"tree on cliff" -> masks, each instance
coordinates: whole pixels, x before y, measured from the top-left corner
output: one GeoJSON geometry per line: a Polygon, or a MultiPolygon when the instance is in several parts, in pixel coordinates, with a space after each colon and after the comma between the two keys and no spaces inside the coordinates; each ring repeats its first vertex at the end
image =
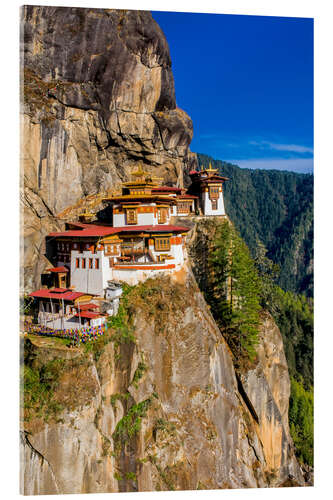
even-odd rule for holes
{"type": "Polygon", "coordinates": [[[253,360],[255,356],[255,348],[258,341],[258,333],[260,302],[260,281],[248,248],[233,226],[226,221],[218,227],[209,259],[209,265],[211,273],[211,286],[207,293],[209,296],[208,300],[211,305],[213,314],[235,356],[239,359],[245,357],[253,360]]]}
{"type": "Polygon", "coordinates": [[[255,170],[240,168],[227,162],[216,160],[206,155],[198,154],[199,163],[207,168],[211,161],[213,168],[219,169],[220,174],[230,178],[231,182],[226,182],[224,186],[224,197],[226,212],[248,246],[252,256],[256,257],[258,238],[267,249],[267,255],[281,268],[276,283],[285,290],[304,294],[309,297],[313,296],[313,175],[273,170],[255,170]]]}

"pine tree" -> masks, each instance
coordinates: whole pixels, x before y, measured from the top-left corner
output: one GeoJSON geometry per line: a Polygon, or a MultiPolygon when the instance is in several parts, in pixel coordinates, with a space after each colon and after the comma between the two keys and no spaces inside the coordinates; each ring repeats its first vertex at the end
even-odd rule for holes
{"type": "Polygon", "coordinates": [[[212,285],[209,294],[208,300],[212,307],[212,312],[236,358],[246,357],[253,361],[255,354],[255,347],[258,342],[258,333],[260,302],[260,281],[253,261],[246,245],[233,226],[226,221],[218,229],[213,244],[213,249],[209,261],[212,285]]]}

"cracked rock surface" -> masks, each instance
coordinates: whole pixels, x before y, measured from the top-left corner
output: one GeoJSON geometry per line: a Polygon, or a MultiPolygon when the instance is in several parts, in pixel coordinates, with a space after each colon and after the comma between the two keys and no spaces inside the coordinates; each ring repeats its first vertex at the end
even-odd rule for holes
{"type": "Polygon", "coordinates": [[[25,339],[25,353],[27,365],[36,366],[52,360],[62,360],[60,379],[54,393],[55,401],[63,406],[61,413],[47,419],[36,410],[22,425],[22,430],[28,433],[28,441],[22,439],[22,488],[26,494],[76,493],[272,487],[304,485],[301,470],[296,460],[286,418],[289,398],[289,377],[280,333],[270,315],[263,316],[257,367],[243,376],[243,391],[239,390],[231,354],[190,272],[173,282],[167,279],[151,280],[131,304],[135,344],[122,343],[119,351],[114,341],[108,342],[98,357],[85,350],[60,348],[52,343],[55,339],[25,339]],[[144,409],[137,422],[130,416],[143,405],[144,409]],[[139,376],[135,376],[141,363],[145,364],[139,376]],[[255,409],[258,418],[253,417],[252,405],[255,409]]]}
{"type": "Polygon", "coordinates": [[[137,161],[143,161],[146,168],[166,183],[182,185],[184,169],[188,170],[197,158],[188,150],[193,131],[191,119],[177,106],[168,44],[162,32],[149,12],[100,9],[24,6],[21,11],[22,115],[22,202],[27,253],[25,257],[24,287],[27,292],[38,285],[40,268],[48,264],[38,250],[46,233],[60,226],[55,217],[81,200],[85,200],[87,196],[119,188],[121,182],[126,180],[137,161]]]}

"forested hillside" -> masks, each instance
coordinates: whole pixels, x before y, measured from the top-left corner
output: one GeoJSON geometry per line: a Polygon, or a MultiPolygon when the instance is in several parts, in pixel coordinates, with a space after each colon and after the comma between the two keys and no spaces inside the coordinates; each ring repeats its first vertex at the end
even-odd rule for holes
{"type": "Polygon", "coordinates": [[[268,310],[273,317],[281,332],[291,383],[289,421],[291,434],[296,448],[296,455],[302,464],[313,467],[313,299],[303,295],[284,291],[276,285],[277,267],[267,256],[263,245],[257,246],[255,259],[251,259],[249,250],[233,225],[211,218],[198,224],[196,237],[192,242],[190,249],[194,274],[217,323],[234,356],[234,365],[239,374],[246,372],[255,361],[259,338],[260,324],[268,310]]]}
{"type": "Polygon", "coordinates": [[[198,154],[199,165],[208,166],[209,162],[225,176],[231,179],[225,183],[224,195],[226,210],[228,215],[237,228],[249,247],[253,256],[255,256],[258,240],[267,248],[267,256],[280,266],[278,284],[285,290],[304,294],[308,296],[313,296],[313,175],[273,170],[258,170],[242,169],[229,163],[214,159],[202,154],[198,154]]]}

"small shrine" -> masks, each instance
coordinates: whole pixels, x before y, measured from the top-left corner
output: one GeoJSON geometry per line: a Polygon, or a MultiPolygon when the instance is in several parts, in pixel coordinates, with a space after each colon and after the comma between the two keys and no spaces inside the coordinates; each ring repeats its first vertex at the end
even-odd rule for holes
{"type": "Polygon", "coordinates": [[[202,169],[199,171],[194,170],[189,173],[192,183],[189,188],[188,192],[199,197],[201,213],[205,216],[226,216],[223,195],[223,183],[229,179],[218,174],[218,169],[214,169],[210,163],[207,169],[202,169]]]}

